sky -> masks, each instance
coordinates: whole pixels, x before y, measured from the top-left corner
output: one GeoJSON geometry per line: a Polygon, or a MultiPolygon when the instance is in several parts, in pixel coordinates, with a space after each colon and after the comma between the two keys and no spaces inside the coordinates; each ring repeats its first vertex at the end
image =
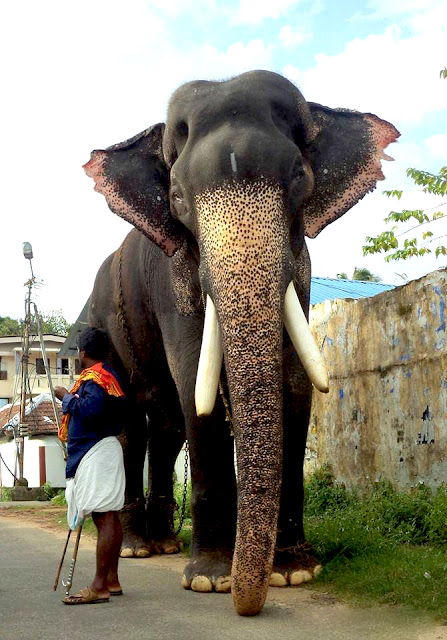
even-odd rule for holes
{"type": "MultiPolygon", "coordinates": [[[[70,323],[76,319],[92,289],[97,270],[106,257],[118,248],[131,226],[113,214],[82,169],[92,150],[120,142],[164,119],[170,94],[183,82],[195,79],[221,80],[251,69],[265,69],[281,73],[295,83],[309,101],[373,113],[395,124],[402,137],[385,151],[396,160],[382,163],[386,180],[339,220],[328,226],[317,238],[308,242],[314,276],[336,277],[341,271],[351,275],[355,266],[366,267],[390,284],[399,284],[446,265],[446,258],[436,260],[433,255],[411,261],[386,263],[381,255],[362,257],[362,246],[367,235],[375,236],[387,226],[382,222],[391,209],[436,209],[441,200],[421,193],[405,176],[408,166],[434,172],[447,163],[447,80],[441,80],[438,72],[447,65],[447,0],[214,0],[18,0],[0,2],[2,79],[1,128],[1,221],[0,316],[23,317],[29,264],[22,255],[21,243],[30,241],[34,249],[33,269],[40,282],[32,296],[42,313],[60,309],[70,323]],[[382,189],[408,189],[399,203],[385,198],[382,189]]],[[[435,236],[447,233],[447,222],[438,221],[435,236]]]]}

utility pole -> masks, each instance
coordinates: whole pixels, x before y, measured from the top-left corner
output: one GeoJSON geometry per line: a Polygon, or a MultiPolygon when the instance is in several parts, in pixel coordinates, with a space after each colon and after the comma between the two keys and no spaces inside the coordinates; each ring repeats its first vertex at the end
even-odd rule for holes
{"type": "MultiPolygon", "coordinates": [[[[21,364],[21,389],[19,423],[19,428],[16,436],[17,452],[18,476],[15,481],[15,486],[28,486],[28,482],[24,477],[24,446],[25,438],[29,433],[29,427],[26,421],[26,413],[27,390],[29,386],[28,375],[31,323],[32,323],[31,304],[34,308],[34,315],[37,327],[45,371],[47,377],[56,424],[59,430],[60,422],[48,359],[46,353],[45,345],[40,318],[36,304],[31,302],[32,287],[35,285],[35,278],[32,267],[33,250],[30,243],[26,242],[22,245],[24,257],[30,261],[31,277],[25,284],[28,288],[27,296],[25,302],[25,315],[21,364]]],[[[66,454],[65,446],[61,444],[64,454],[66,454]]]]}
{"type": "Polygon", "coordinates": [[[31,321],[31,294],[33,285],[35,280],[32,268],[32,262],[33,254],[31,244],[25,241],[22,246],[24,257],[30,261],[31,277],[24,285],[28,287],[28,291],[25,303],[25,320],[24,327],[23,346],[21,364],[21,392],[20,413],[19,432],[17,438],[18,477],[15,481],[15,486],[28,486],[28,481],[23,477],[24,461],[24,438],[28,431],[28,426],[25,421],[25,413],[28,378],[29,350],[29,341],[31,321]]]}

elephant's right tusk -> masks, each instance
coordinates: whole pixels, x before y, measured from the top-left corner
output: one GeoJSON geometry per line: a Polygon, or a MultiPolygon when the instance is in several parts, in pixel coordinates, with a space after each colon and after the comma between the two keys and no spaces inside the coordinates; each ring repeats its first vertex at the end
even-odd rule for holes
{"type": "Polygon", "coordinates": [[[216,399],[222,365],[223,353],[219,327],[216,310],[213,302],[209,295],[207,296],[204,327],[201,350],[196,380],[195,395],[196,412],[199,417],[210,415],[213,411],[216,399]]]}
{"type": "Polygon", "coordinates": [[[284,314],[284,321],[286,329],[302,363],[305,370],[311,381],[318,390],[324,393],[329,392],[328,374],[322,357],[319,349],[311,332],[306,318],[303,311],[292,281],[287,288],[285,299],[284,314]]]}

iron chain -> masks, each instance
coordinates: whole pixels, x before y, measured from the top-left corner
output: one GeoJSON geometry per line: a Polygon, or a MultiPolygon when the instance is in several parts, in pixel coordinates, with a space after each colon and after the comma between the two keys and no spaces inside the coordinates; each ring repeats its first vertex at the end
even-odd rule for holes
{"type": "Polygon", "coordinates": [[[175,536],[179,534],[183,526],[186,510],[187,493],[188,485],[188,473],[189,451],[189,447],[187,439],[185,442],[185,448],[184,471],[184,481],[182,503],[179,524],[175,532],[175,536]]]}

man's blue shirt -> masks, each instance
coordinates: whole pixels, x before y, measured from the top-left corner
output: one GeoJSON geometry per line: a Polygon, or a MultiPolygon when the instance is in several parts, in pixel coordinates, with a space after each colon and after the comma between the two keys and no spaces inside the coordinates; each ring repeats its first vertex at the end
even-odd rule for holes
{"type": "MultiPolygon", "coordinates": [[[[82,458],[90,448],[107,436],[118,436],[122,429],[126,403],[125,398],[108,395],[95,381],[89,380],[82,384],[76,395],[68,393],[62,399],[62,409],[64,414],[70,414],[70,419],[68,427],[68,456],[66,470],[66,478],[73,478],[82,458]]],[[[116,376],[115,372],[105,364],[105,368],[116,376]]]]}

